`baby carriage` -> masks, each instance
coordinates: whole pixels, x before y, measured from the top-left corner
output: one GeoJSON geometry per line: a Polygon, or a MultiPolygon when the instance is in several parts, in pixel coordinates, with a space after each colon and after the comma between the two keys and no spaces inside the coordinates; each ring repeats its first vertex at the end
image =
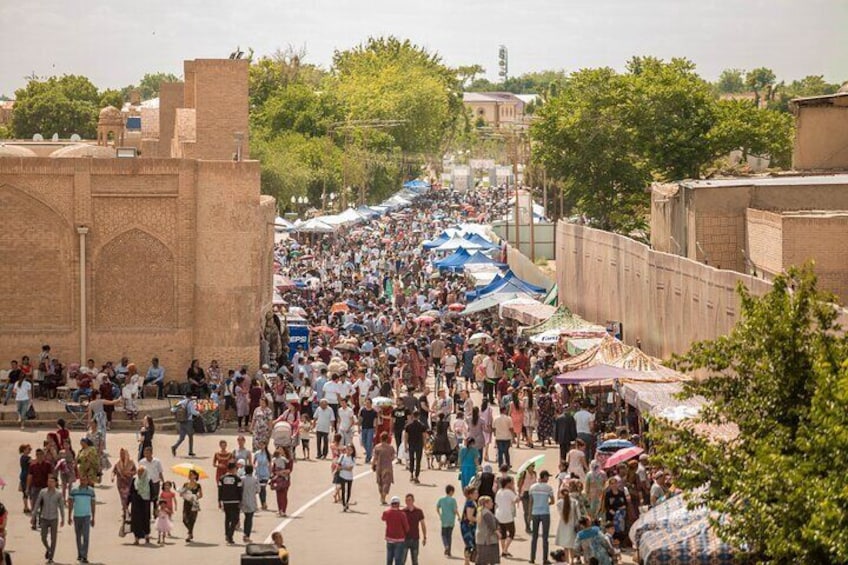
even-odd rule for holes
{"type": "Polygon", "coordinates": [[[292,426],[288,422],[282,421],[275,424],[272,430],[271,437],[273,441],[275,448],[284,447],[293,448],[295,439],[293,436],[292,426]]]}

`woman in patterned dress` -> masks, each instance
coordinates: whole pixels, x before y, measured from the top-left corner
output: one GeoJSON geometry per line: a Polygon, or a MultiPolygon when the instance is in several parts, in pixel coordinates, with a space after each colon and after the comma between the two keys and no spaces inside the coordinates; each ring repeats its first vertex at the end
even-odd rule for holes
{"type": "Polygon", "coordinates": [[[541,443],[544,447],[550,439],[551,442],[553,437],[554,411],[553,402],[549,394],[544,391],[538,398],[538,435],[541,443]]]}
{"type": "Polygon", "coordinates": [[[254,451],[259,448],[257,446],[261,444],[267,445],[271,434],[271,422],[273,419],[273,412],[269,406],[266,396],[261,396],[258,407],[254,410],[252,422],[253,442],[253,447],[254,451]]]}

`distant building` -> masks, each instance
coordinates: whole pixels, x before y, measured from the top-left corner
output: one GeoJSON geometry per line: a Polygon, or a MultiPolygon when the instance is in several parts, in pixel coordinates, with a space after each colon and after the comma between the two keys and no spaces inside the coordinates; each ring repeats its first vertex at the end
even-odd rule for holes
{"type": "Polygon", "coordinates": [[[13,110],[15,102],[14,100],[0,100],[0,126],[6,126],[10,124],[12,119],[13,110]]]}
{"type": "Polygon", "coordinates": [[[821,288],[835,293],[841,302],[848,303],[848,154],[848,91],[830,95],[797,99],[791,104],[797,120],[793,158],[794,171],[772,175],[683,181],[652,186],[651,221],[651,245],[656,250],[684,256],[723,269],[729,269],[770,279],[791,266],[814,260],[821,288]]]}
{"type": "Polygon", "coordinates": [[[536,95],[518,95],[508,92],[464,92],[463,97],[463,103],[472,116],[473,121],[481,120],[485,125],[496,128],[508,124],[520,123],[525,118],[525,110],[529,100],[536,95]]]}

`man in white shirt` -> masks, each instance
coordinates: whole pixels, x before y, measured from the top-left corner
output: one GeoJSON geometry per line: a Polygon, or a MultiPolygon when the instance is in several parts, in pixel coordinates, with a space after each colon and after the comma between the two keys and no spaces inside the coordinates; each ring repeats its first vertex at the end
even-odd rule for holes
{"type": "Polygon", "coordinates": [[[501,411],[499,415],[494,420],[492,425],[494,437],[496,442],[498,467],[504,465],[511,466],[509,450],[514,437],[511,417],[507,415],[505,411],[501,411]]]}
{"type": "Polygon", "coordinates": [[[333,374],[330,381],[325,384],[323,388],[323,400],[325,400],[332,411],[334,415],[333,422],[334,422],[333,429],[337,431],[337,425],[334,423],[337,421],[338,415],[339,400],[341,396],[342,391],[338,376],[337,374],[333,374]]]}
{"type": "Polygon", "coordinates": [[[340,400],[340,405],[338,409],[337,420],[338,432],[342,437],[342,445],[352,445],[353,429],[356,419],[353,409],[349,407],[347,398],[343,396],[340,400]]]}
{"type": "Polygon", "coordinates": [[[139,466],[143,466],[146,470],[151,483],[150,496],[151,508],[155,511],[161,487],[164,481],[163,468],[160,460],[152,456],[152,448],[148,446],[143,449],[143,458],[138,462],[139,466]]]}
{"type": "Polygon", "coordinates": [[[318,408],[314,412],[315,427],[317,442],[317,457],[325,460],[328,452],[328,437],[336,418],[333,410],[329,407],[326,399],[322,399],[319,404],[318,408]]]}
{"type": "Polygon", "coordinates": [[[516,492],[514,480],[512,477],[505,477],[500,479],[499,486],[500,487],[495,496],[495,517],[497,521],[500,534],[501,553],[503,557],[512,557],[508,550],[515,536],[515,524],[516,506],[520,502],[520,498],[516,492]]]}
{"type": "Polygon", "coordinates": [[[534,563],[536,557],[538,538],[542,537],[542,551],[543,561],[547,561],[549,550],[550,510],[550,505],[554,503],[554,492],[548,481],[550,474],[547,470],[542,470],[539,474],[539,481],[530,487],[529,494],[531,501],[532,534],[531,543],[530,563],[534,563]]]}
{"type": "Polygon", "coordinates": [[[366,377],[364,373],[360,371],[357,380],[353,383],[352,387],[358,399],[358,406],[360,407],[364,406],[364,402],[367,397],[373,381],[366,377]]]}
{"type": "Polygon", "coordinates": [[[595,416],[587,410],[587,405],[585,402],[581,404],[581,409],[574,414],[574,417],[578,438],[582,439],[586,447],[586,456],[587,460],[591,461],[594,450],[594,437],[592,433],[594,428],[595,416]]]}

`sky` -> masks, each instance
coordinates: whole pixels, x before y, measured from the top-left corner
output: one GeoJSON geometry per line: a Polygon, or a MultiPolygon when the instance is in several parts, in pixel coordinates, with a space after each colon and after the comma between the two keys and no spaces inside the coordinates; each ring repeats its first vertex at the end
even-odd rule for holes
{"type": "Polygon", "coordinates": [[[702,77],[713,81],[724,68],[771,67],[782,81],[823,74],[830,82],[848,81],[848,0],[285,0],[145,0],[134,2],[95,0],[0,0],[0,37],[5,48],[0,61],[0,94],[10,95],[32,75],[83,74],[101,88],[119,88],[135,82],[147,72],[172,72],[180,77],[184,59],[226,57],[238,46],[262,56],[287,45],[306,48],[308,61],[328,67],[334,51],[351,47],[372,36],[395,34],[439,53],[448,65],[481,64],[490,79],[496,79],[498,44],[508,46],[510,76],[536,70],[610,66],[620,70],[632,55],[681,56],[694,60],[702,77]]]}

